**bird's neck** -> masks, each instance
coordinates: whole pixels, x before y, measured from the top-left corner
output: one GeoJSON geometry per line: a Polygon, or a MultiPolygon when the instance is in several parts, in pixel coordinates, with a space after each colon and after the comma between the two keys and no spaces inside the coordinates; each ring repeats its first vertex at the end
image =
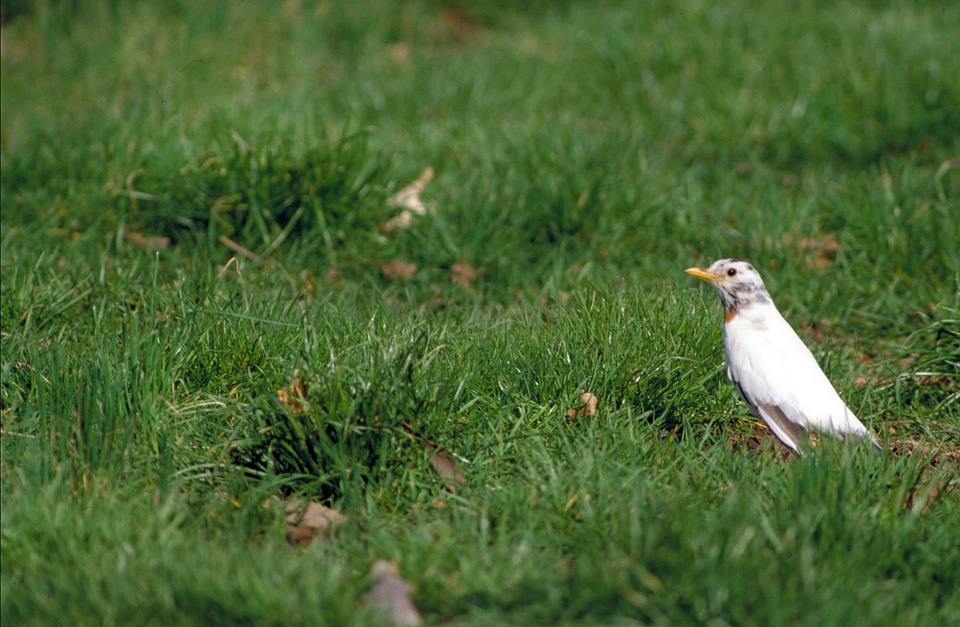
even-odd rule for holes
{"type": "Polygon", "coordinates": [[[730,317],[732,311],[734,315],[754,306],[773,305],[772,299],[763,285],[751,285],[740,285],[733,291],[718,290],[726,315],[730,317]]]}
{"type": "Polygon", "coordinates": [[[776,318],[782,318],[769,296],[766,301],[739,302],[734,308],[725,308],[724,322],[728,324],[737,319],[740,325],[744,323],[765,328],[769,323],[776,318]]]}

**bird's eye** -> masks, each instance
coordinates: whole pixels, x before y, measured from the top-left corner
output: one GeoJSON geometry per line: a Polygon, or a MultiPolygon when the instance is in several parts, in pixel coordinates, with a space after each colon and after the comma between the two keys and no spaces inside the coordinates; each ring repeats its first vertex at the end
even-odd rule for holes
{"type": "Polygon", "coordinates": [[[737,274],[737,270],[735,268],[731,268],[727,270],[727,275],[731,277],[735,276],[737,274]]]}

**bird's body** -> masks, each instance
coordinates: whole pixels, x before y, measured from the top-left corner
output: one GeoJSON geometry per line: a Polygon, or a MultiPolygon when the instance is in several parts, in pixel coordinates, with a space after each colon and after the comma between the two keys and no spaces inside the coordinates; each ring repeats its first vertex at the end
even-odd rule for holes
{"type": "Polygon", "coordinates": [[[868,439],[879,449],[879,443],[841,399],[807,347],[776,308],[756,270],[747,261],[720,259],[706,269],[692,268],[685,270],[690,275],[710,281],[718,293],[724,306],[724,343],[728,375],[746,402],[784,445],[799,454],[806,442],[806,431],[811,430],[829,433],[841,439],[850,436],[868,439]]]}

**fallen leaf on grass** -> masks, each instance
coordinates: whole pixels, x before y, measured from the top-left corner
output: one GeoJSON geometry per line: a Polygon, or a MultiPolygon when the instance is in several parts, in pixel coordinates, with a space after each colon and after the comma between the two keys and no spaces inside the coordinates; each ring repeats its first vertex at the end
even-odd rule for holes
{"type": "Polygon", "coordinates": [[[804,335],[809,335],[814,342],[821,344],[826,342],[832,326],[832,322],[826,318],[811,322],[801,323],[799,331],[804,335]]]}
{"type": "MultiPolygon", "coordinates": [[[[946,448],[946,446],[934,446],[912,437],[892,440],[889,444],[888,449],[891,453],[903,456],[917,454],[929,457],[928,467],[934,469],[945,464],[949,467],[960,471],[960,448],[946,448]]],[[[895,423],[907,424],[911,421],[895,421],[895,423]]],[[[927,421],[927,424],[944,424],[927,421]]]]}
{"type": "Polygon", "coordinates": [[[461,9],[457,7],[445,7],[438,19],[434,21],[434,28],[437,37],[458,44],[466,44],[473,40],[476,36],[477,26],[472,22],[468,20],[461,9]]]}
{"type": "Polygon", "coordinates": [[[392,260],[381,265],[380,268],[385,277],[392,281],[407,280],[413,277],[418,269],[415,264],[406,263],[399,260],[392,260]]]}
{"type": "Polygon", "coordinates": [[[434,177],[434,171],[432,167],[427,167],[419,177],[387,200],[387,204],[392,207],[399,207],[403,209],[388,221],[380,225],[379,230],[385,233],[392,233],[398,230],[410,227],[413,223],[416,217],[423,216],[430,210],[420,197],[427,184],[434,177]]]}
{"type": "Polygon", "coordinates": [[[390,206],[399,206],[410,209],[418,215],[424,215],[428,210],[420,198],[420,196],[427,184],[434,177],[434,171],[432,167],[427,167],[420,177],[391,197],[387,201],[390,206]]]}
{"type": "Polygon", "coordinates": [[[925,481],[919,481],[917,485],[911,489],[907,497],[906,508],[912,510],[919,508],[921,514],[925,514],[931,505],[935,503],[940,495],[941,490],[946,486],[946,480],[942,478],[932,478],[925,481]]]}
{"type": "Polygon", "coordinates": [[[483,268],[475,269],[468,263],[464,260],[460,259],[451,266],[450,276],[450,280],[454,285],[458,285],[466,289],[470,289],[473,282],[483,274],[483,268]]]}
{"type": "MultiPolygon", "coordinates": [[[[431,457],[431,464],[441,477],[446,479],[446,489],[452,493],[456,493],[456,487],[465,483],[466,479],[464,474],[457,465],[454,455],[447,449],[428,439],[417,434],[409,422],[403,420],[402,425],[408,439],[413,442],[423,445],[426,451],[431,457]]],[[[470,462],[462,458],[461,461],[470,462]]]]}
{"type": "MultiPolygon", "coordinates": [[[[782,244],[794,251],[797,256],[803,259],[807,268],[821,268],[832,264],[841,248],[841,244],[833,234],[825,234],[812,237],[798,238],[791,233],[784,233],[781,239],[782,244]]],[[[776,266],[772,262],[770,266],[776,266]]]]}
{"type": "Polygon", "coordinates": [[[169,237],[159,236],[147,236],[135,231],[125,230],[123,238],[136,246],[149,252],[153,252],[167,249],[170,245],[171,241],[169,237]]]}
{"type": "Polygon", "coordinates": [[[427,443],[426,448],[428,454],[432,454],[431,463],[440,476],[446,480],[446,488],[450,493],[455,493],[458,485],[463,485],[467,479],[462,471],[457,465],[455,460],[451,452],[444,448],[440,448],[431,443],[427,443]]]}
{"type": "Polygon", "coordinates": [[[307,381],[300,377],[299,371],[295,371],[293,381],[288,388],[281,388],[276,391],[277,400],[288,408],[292,415],[297,415],[302,412],[308,389],[308,385],[307,381]]]}
{"type": "Polygon", "coordinates": [[[418,309],[420,312],[440,310],[446,308],[451,302],[439,296],[435,296],[425,302],[421,303],[418,309]]]}
{"type": "Polygon", "coordinates": [[[585,390],[581,390],[581,396],[582,404],[568,409],[566,414],[568,421],[572,421],[579,417],[592,416],[596,414],[598,405],[598,398],[593,394],[585,390]]]}
{"type": "Polygon", "coordinates": [[[946,493],[950,493],[954,499],[959,486],[949,478],[958,476],[960,469],[960,448],[946,448],[946,443],[935,446],[911,437],[906,438],[892,439],[888,442],[887,451],[891,454],[904,457],[915,455],[926,457],[927,466],[916,479],[914,485],[910,488],[904,503],[905,509],[918,510],[923,514],[946,493]]]}
{"type": "Polygon", "coordinates": [[[373,583],[365,598],[365,602],[371,607],[383,611],[392,625],[407,626],[420,625],[422,621],[421,617],[411,598],[410,585],[397,575],[398,567],[397,563],[384,560],[376,560],[370,569],[373,577],[373,583]]]}
{"type": "Polygon", "coordinates": [[[390,57],[399,64],[406,66],[410,66],[410,48],[408,44],[401,42],[393,44],[388,47],[388,52],[390,57]]]}
{"type": "Polygon", "coordinates": [[[801,249],[810,250],[813,254],[812,258],[807,260],[807,267],[823,267],[832,263],[841,247],[839,241],[832,235],[828,234],[823,236],[801,240],[800,245],[801,249]]]}
{"type": "Polygon", "coordinates": [[[287,526],[287,539],[291,544],[298,545],[308,544],[316,537],[321,534],[325,534],[331,527],[346,522],[346,517],[339,512],[314,501],[304,503],[299,501],[289,501],[284,504],[285,515],[287,526]]]}

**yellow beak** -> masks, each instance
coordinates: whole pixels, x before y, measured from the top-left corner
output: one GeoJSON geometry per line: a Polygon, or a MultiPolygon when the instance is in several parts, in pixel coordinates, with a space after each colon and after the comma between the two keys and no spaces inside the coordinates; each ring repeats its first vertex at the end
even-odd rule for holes
{"type": "Polygon", "coordinates": [[[716,281],[722,278],[722,276],[711,273],[705,269],[694,267],[685,269],[685,273],[691,276],[709,281],[716,281]]]}

